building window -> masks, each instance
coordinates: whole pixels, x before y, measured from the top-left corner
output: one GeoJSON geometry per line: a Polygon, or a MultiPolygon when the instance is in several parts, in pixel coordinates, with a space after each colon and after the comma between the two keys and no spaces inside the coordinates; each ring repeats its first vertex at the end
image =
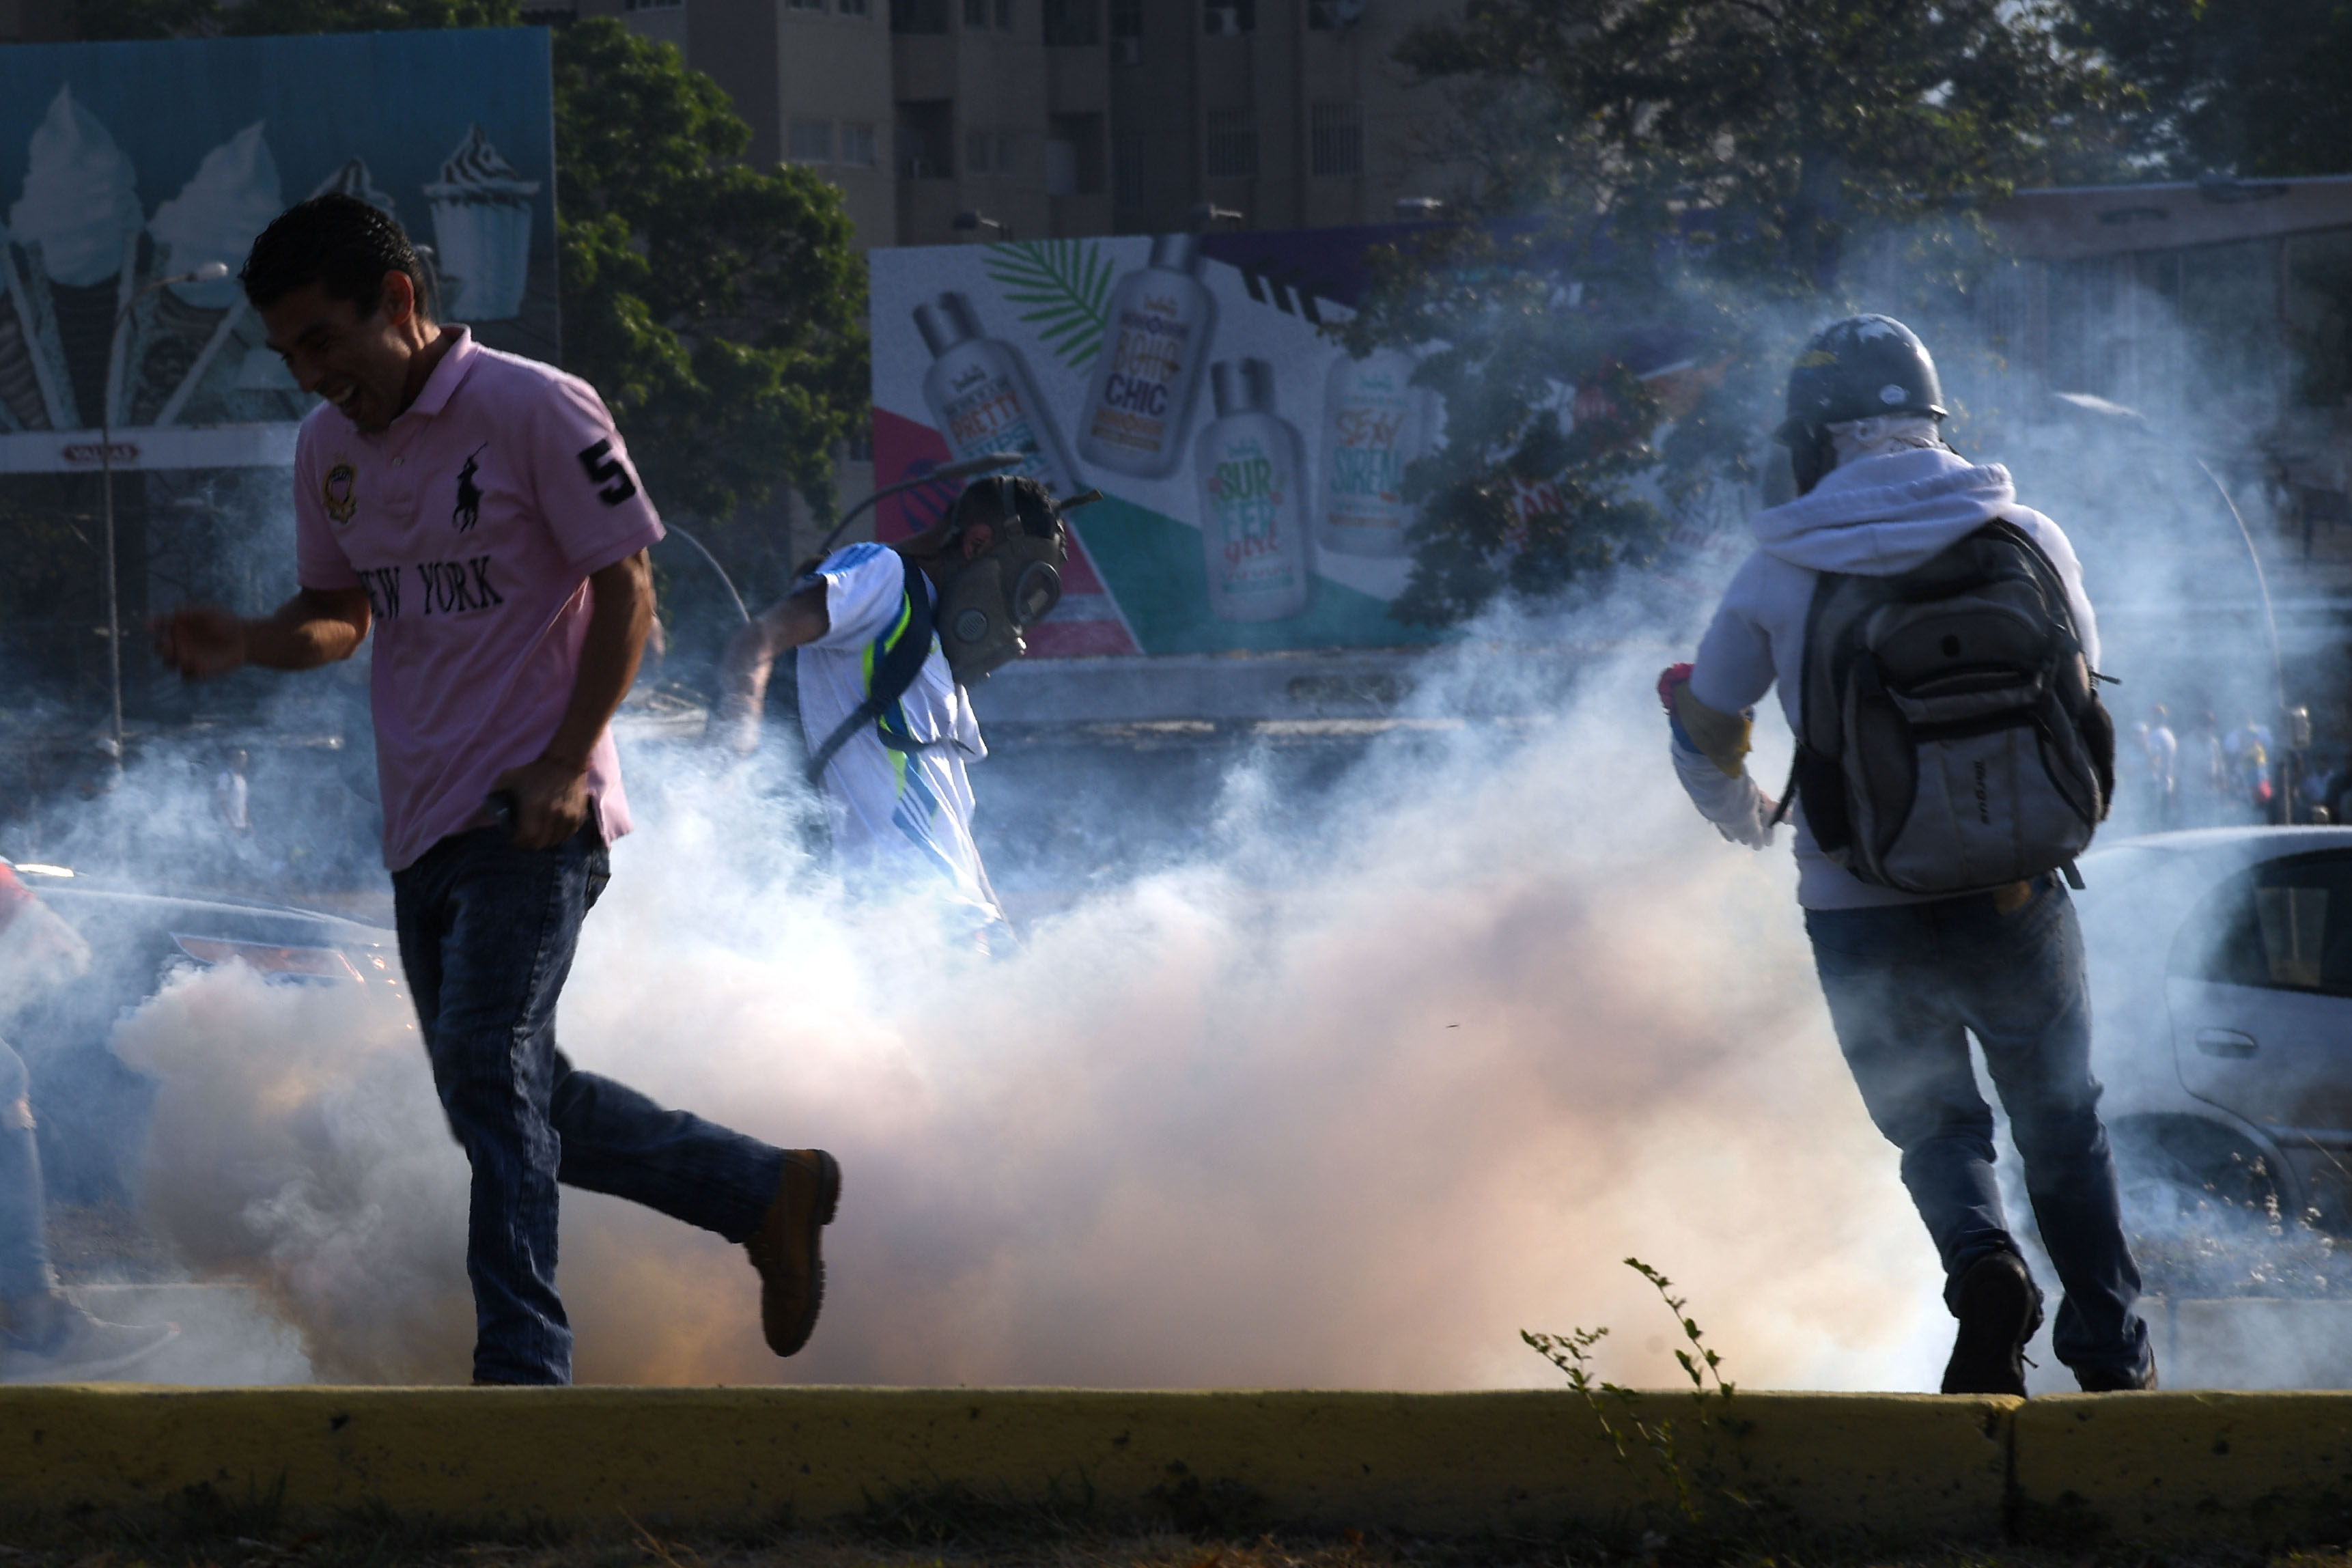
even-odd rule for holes
{"type": "Polygon", "coordinates": [[[1354,103],[1317,103],[1310,106],[1310,173],[1316,175],[1355,176],[1361,174],[1363,141],[1360,107],[1354,103]]]}
{"type": "Polygon", "coordinates": [[[1203,7],[1203,30],[1206,35],[1215,37],[1241,37],[1255,30],[1255,0],[1205,0],[1203,7]]]}
{"type": "Polygon", "coordinates": [[[1140,64],[1143,19],[1141,0],[1108,0],[1112,60],[1114,64],[1134,66],[1140,64]]]}
{"type": "Polygon", "coordinates": [[[967,29],[984,29],[989,24],[990,0],[962,0],[962,23],[967,29]]]}
{"type": "Polygon", "coordinates": [[[1115,209],[1124,212],[1135,211],[1145,206],[1145,185],[1146,138],[1139,133],[1119,133],[1114,143],[1113,190],[1115,209]]]}
{"type": "Polygon", "coordinates": [[[890,23],[892,32],[899,34],[945,34],[949,29],[949,7],[946,0],[890,0],[890,23]]]}
{"type": "Polygon", "coordinates": [[[682,8],[683,0],[625,0],[625,11],[633,12],[682,8]]]}
{"type": "Polygon", "coordinates": [[[877,163],[876,128],[870,123],[843,122],[840,127],[839,162],[844,165],[856,167],[871,167],[877,163]]]}
{"type": "Polygon", "coordinates": [[[786,0],[788,8],[803,11],[824,12],[827,8],[826,0],[786,0]]]}
{"type": "Polygon", "coordinates": [[[788,126],[788,159],[794,163],[828,163],[833,158],[833,126],[831,121],[824,120],[793,120],[788,126]]]}
{"type": "Polygon", "coordinates": [[[1100,194],[1104,184],[1103,117],[1100,113],[1051,115],[1045,151],[1045,177],[1048,195],[1077,195],[1100,194]]]}
{"type": "Polygon", "coordinates": [[[1307,0],[1307,24],[1310,30],[1341,32],[1362,20],[1365,9],[1365,0],[1307,0]]]}
{"type": "Polygon", "coordinates": [[[1014,0],[994,0],[994,14],[995,25],[1000,31],[1013,31],[1014,25],[1014,0]]]}
{"type": "Polygon", "coordinates": [[[870,0],[837,0],[836,10],[840,16],[864,17],[870,15],[870,0]]]}
{"type": "Polygon", "coordinates": [[[898,104],[894,154],[899,179],[935,179],[953,177],[951,129],[953,104],[951,100],[905,101],[898,104]]]}
{"type": "Polygon", "coordinates": [[[1050,47],[1093,47],[1099,42],[1098,20],[1099,0],[1045,0],[1042,15],[1045,42],[1050,47]]]}
{"type": "Polygon", "coordinates": [[[1254,178],[1257,173],[1257,141],[1253,110],[1210,110],[1206,118],[1205,174],[1212,178],[1254,178]]]}

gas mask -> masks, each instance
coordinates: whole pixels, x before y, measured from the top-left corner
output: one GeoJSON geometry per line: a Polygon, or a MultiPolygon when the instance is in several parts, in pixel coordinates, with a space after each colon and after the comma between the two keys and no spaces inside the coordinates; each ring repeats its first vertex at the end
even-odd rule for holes
{"type": "Polygon", "coordinates": [[[1058,526],[1052,538],[1039,538],[1024,529],[1015,512],[1015,493],[1011,479],[1002,477],[968,488],[965,497],[992,485],[997,499],[994,545],[986,552],[964,563],[943,591],[934,623],[955,683],[968,689],[1026,652],[1024,630],[1054,610],[1061,596],[1060,569],[1067,561],[1066,528],[1058,526]]]}

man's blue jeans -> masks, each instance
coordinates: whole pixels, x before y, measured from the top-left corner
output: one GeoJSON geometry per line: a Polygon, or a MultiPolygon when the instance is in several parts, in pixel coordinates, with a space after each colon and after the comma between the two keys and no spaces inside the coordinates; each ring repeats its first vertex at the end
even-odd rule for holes
{"type": "Polygon", "coordinates": [[[1989,1253],[2015,1249],[1995,1184],[1992,1113],[1977,1089],[1967,1042],[1974,1034],[2009,1119],[2042,1238],[2065,1291],[2053,1332],[2055,1355],[2071,1368],[2136,1375],[2148,1364],[2147,1331],[2134,1310],[2142,1283],[2122,1231],[2114,1163],[2096,1106],[2102,1089],[2090,1069],[2091,1025],[2082,937],[2066,888],[2053,875],[2037,882],[2027,903],[2004,916],[1988,893],[1893,908],[1806,911],[1806,923],[1836,1035],[1872,1119],[1901,1152],[1901,1174],[1942,1258],[1948,1306],[1967,1268],[1989,1253]]]}
{"type": "Polygon", "coordinates": [[[441,1102],[473,1169],[467,1264],[478,1307],[477,1381],[559,1384],[571,1379],[572,1336],[556,1285],[558,1182],[627,1198],[740,1243],[755,1232],[783,1177],[780,1150],[687,1113],[665,1110],[625,1085],[572,1068],[555,1044],[554,1016],[584,917],[609,879],[608,854],[591,826],[552,849],[519,849],[496,827],[446,837],[393,879],[400,949],[441,1102]]]}

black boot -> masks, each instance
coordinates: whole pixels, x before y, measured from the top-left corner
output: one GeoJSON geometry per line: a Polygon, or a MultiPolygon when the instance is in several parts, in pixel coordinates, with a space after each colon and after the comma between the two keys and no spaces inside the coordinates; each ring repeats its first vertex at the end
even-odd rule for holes
{"type": "Polygon", "coordinates": [[[2092,1393],[2131,1391],[2154,1391],[2159,1386],[2154,1355],[2151,1351],[2147,1365],[2137,1376],[2102,1369],[2074,1369],[2077,1383],[2084,1392],[2092,1393]]]}
{"type": "Polygon", "coordinates": [[[1955,1305],[1958,1324],[1955,1346],[1943,1376],[1941,1393],[1952,1394],[2026,1395],[2022,1352],[2042,1321],[2042,1299],[2021,1258],[2004,1250],[1979,1258],[1962,1277],[1955,1305]]]}

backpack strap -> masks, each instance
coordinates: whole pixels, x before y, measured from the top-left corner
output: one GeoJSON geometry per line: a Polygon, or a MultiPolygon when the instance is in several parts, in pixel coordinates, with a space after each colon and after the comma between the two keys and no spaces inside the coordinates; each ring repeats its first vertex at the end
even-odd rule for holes
{"type": "Polygon", "coordinates": [[[1777,827],[1786,820],[1797,801],[1801,777],[1809,749],[1808,739],[1813,729],[1812,699],[1814,647],[1819,621],[1828,599],[1833,595],[1843,574],[1824,571],[1818,573],[1809,603],[1801,646],[1802,649],[1799,675],[1798,717],[1789,778],[1767,827],[1777,827]]]}
{"type": "MultiPolygon", "coordinates": [[[[825,769],[845,744],[865,725],[880,721],[911,687],[930,653],[934,643],[934,625],[928,584],[918,563],[901,553],[905,580],[901,614],[885,637],[881,653],[871,661],[866,699],[837,726],[810,757],[804,774],[812,785],[821,784],[825,769]]],[[[889,732],[886,727],[877,730],[877,739],[889,750],[911,753],[942,742],[917,742],[889,732]]]]}

